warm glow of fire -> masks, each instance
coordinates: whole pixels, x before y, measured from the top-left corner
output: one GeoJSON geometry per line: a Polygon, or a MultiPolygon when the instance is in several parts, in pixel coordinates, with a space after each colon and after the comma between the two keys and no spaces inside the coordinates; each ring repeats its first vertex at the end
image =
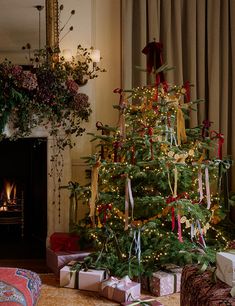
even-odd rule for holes
{"type": "Polygon", "coordinates": [[[1,199],[7,204],[15,204],[16,194],[16,184],[9,181],[5,180],[4,185],[2,192],[1,199]]]}

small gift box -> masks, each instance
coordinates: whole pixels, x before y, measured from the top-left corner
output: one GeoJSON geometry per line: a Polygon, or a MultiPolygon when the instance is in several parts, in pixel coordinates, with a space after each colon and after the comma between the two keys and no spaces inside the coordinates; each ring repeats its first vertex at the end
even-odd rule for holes
{"type": "Polygon", "coordinates": [[[162,296],[171,294],[180,291],[180,284],[179,275],[181,278],[181,276],[180,272],[176,273],[160,271],[156,271],[158,272],[153,273],[151,278],[150,279],[150,291],[153,295],[158,296],[162,296]],[[177,274],[178,276],[178,282],[177,279],[177,274]]]}
{"type": "Polygon", "coordinates": [[[181,285],[181,281],[182,271],[183,269],[180,267],[176,265],[172,264],[169,264],[165,266],[165,271],[168,272],[173,273],[174,277],[174,287],[175,285],[174,290],[176,292],[180,292],[181,285]]]}
{"type": "Polygon", "coordinates": [[[98,292],[99,290],[100,283],[106,276],[106,272],[105,270],[87,269],[81,269],[83,270],[79,271],[78,278],[78,289],[98,292]]]}
{"type": "Polygon", "coordinates": [[[47,248],[46,253],[46,262],[48,267],[58,276],[60,272],[60,268],[61,270],[66,264],[72,260],[81,261],[86,257],[90,255],[90,252],[86,251],[67,252],[63,251],[56,252],[49,248],[47,248]]]}
{"type": "Polygon", "coordinates": [[[235,252],[233,251],[230,252],[218,252],[216,255],[216,268],[217,266],[216,272],[216,276],[222,281],[232,287],[235,286],[235,252]]]}
{"type": "Polygon", "coordinates": [[[112,277],[102,282],[100,288],[100,295],[101,295],[109,299],[120,303],[128,301],[137,300],[140,296],[140,283],[138,283],[131,281],[129,277],[125,276],[124,278],[120,279],[112,277]]]}
{"type": "Polygon", "coordinates": [[[75,234],[71,233],[55,232],[50,237],[50,248],[54,251],[56,252],[61,251],[77,251],[80,249],[79,244],[79,236],[75,234]]]}
{"type": "Polygon", "coordinates": [[[163,306],[163,304],[151,297],[146,297],[144,298],[139,300],[126,302],[122,303],[121,304],[121,305],[125,306],[129,305],[127,306],[139,306],[139,305],[143,306],[147,305],[145,306],[163,306]]]}
{"type": "Polygon", "coordinates": [[[60,270],[60,285],[61,287],[72,288],[77,288],[77,283],[78,285],[77,278],[77,270],[70,269],[73,267],[73,263],[75,262],[70,262],[60,270]]]}

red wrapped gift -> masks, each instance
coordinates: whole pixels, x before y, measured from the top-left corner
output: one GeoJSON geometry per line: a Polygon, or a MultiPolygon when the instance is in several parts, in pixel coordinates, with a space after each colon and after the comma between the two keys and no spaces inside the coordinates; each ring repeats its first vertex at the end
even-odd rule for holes
{"type": "Polygon", "coordinates": [[[56,232],[52,234],[50,238],[50,246],[52,250],[56,252],[61,251],[77,251],[80,249],[79,244],[79,236],[75,234],[70,233],[56,232]]]}

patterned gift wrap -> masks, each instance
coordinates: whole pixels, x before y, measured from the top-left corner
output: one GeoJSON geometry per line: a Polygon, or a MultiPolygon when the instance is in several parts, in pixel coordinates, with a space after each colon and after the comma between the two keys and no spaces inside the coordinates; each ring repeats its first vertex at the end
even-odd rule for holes
{"type": "Polygon", "coordinates": [[[28,270],[24,269],[10,268],[6,268],[0,267],[0,304],[9,306],[13,305],[34,306],[36,305],[39,298],[41,287],[41,281],[39,276],[35,272],[28,270]]]}
{"type": "Polygon", "coordinates": [[[181,284],[182,271],[182,267],[180,267],[176,265],[172,264],[169,264],[165,266],[166,267],[164,268],[175,275],[176,288],[176,292],[180,292],[181,284]]]}
{"type": "Polygon", "coordinates": [[[131,281],[129,277],[127,276],[126,276],[121,279],[119,279],[114,277],[110,277],[110,278],[105,280],[101,283],[100,290],[100,295],[101,295],[113,301],[119,302],[119,303],[136,300],[140,298],[140,283],[138,283],[131,281]]]}
{"type": "Polygon", "coordinates": [[[235,306],[235,299],[230,296],[231,287],[226,284],[218,279],[214,283],[212,272],[207,270],[203,273],[199,273],[199,267],[196,265],[188,265],[183,268],[181,283],[181,287],[180,300],[182,306],[235,306]]]}
{"type": "Polygon", "coordinates": [[[181,274],[179,273],[175,273],[162,271],[158,271],[154,273],[153,273],[151,278],[150,276],[150,291],[153,295],[158,296],[162,296],[172,294],[179,291],[180,289],[180,282],[181,274]]]}

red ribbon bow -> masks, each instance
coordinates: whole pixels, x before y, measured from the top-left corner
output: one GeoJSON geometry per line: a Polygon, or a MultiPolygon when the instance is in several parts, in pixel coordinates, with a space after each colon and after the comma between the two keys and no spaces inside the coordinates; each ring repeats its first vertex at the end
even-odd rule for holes
{"type": "Polygon", "coordinates": [[[221,161],[222,159],[222,146],[224,142],[224,134],[216,132],[214,129],[212,132],[211,130],[210,137],[213,141],[213,139],[218,139],[218,157],[221,161]]]}
{"type": "Polygon", "coordinates": [[[202,121],[203,125],[202,132],[202,137],[205,138],[206,136],[206,131],[209,131],[210,126],[211,128],[211,124],[212,122],[207,119],[206,119],[202,121]]]}

